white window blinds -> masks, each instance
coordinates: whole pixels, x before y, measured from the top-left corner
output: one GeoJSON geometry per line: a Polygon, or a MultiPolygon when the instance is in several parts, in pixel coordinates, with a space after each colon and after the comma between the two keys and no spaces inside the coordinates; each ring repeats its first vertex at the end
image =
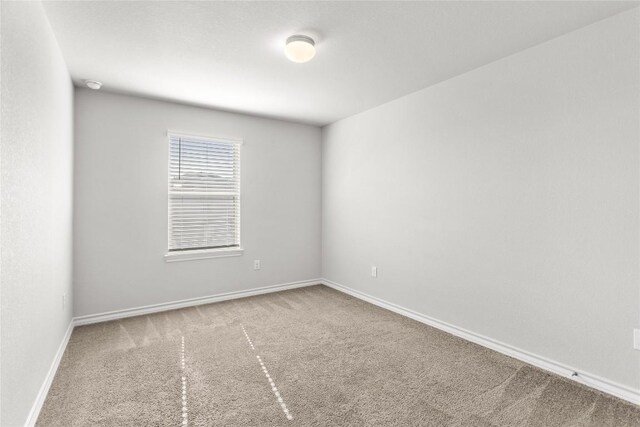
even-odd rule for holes
{"type": "Polygon", "coordinates": [[[169,251],[179,251],[220,248],[238,248],[240,244],[240,142],[188,136],[173,134],[169,134],[169,251]]]}

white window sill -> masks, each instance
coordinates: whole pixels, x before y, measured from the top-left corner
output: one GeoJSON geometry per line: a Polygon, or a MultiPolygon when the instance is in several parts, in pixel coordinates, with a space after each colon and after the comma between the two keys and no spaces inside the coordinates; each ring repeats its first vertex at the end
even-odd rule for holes
{"type": "Polygon", "coordinates": [[[182,251],[168,252],[165,256],[165,262],[175,262],[214,258],[241,256],[244,250],[241,248],[223,248],[221,249],[186,250],[182,251]]]}

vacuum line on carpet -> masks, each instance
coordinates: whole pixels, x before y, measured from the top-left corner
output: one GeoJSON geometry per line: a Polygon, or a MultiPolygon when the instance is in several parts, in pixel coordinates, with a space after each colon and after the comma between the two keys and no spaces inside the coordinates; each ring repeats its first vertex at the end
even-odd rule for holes
{"type": "Polygon", "coordinates": [[[251,348],[255,351],[255,348],[253,344],[244,327],[241,324],[243,332],[251,348]]]}
{"type": "Polygon", "coordinates": [[[187,396],[186,386],[185,357],[185,341],[184,336],[182,336],[181,345],[181,366],[182,394],[182,425],[187,427],[188,423],[188,419],[187,396]]]}
{"type": "MultiPolygon", "coordinates": [[[[271,377],[263,361],[259,355],[256,355],[258,361],[260,365],[262,370],[270,385],[272,390],[285,415],[288,420],[292,420],[293,418],[288,409],[281,395],[277,388],[275,383],[271,377]]],[[[255,348],[252,342],[243,325],[241,325],[244,334],[251,348],[251,349],[255,351],[255,348]]]]}

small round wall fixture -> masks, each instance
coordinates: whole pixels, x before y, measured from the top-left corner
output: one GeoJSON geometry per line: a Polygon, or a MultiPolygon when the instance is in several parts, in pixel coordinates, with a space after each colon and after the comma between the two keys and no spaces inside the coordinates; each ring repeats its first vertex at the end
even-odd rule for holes
{"type": "Polygon", "coordinates": [[[98,90],[101,88],[102,84],[103,83],[93,80],[85,80],[85,85],[89,88],[94,90],[98,90]]]}
{"type": "Polygon", "coordinates": [[[312,59],[315,55],[315,43],[312,38],[304,35],[292,35],[286,39],[285,53],[288,59],[297,63],[305,63],[312,59]]]}

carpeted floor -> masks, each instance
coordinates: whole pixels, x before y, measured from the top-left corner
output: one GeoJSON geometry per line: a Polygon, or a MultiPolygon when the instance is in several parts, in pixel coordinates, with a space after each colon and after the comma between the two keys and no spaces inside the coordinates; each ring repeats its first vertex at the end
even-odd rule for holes
{"type": "Polygon", "coordinates": [[[372,425],[475,426],[640,426],[640,408],[581,386],[495,352],[319,285],[300,289],[79,327],[74,331],[38,421],[38,426],[181,426],[254,426],[277,425],[353,426],[372,425]]]}

